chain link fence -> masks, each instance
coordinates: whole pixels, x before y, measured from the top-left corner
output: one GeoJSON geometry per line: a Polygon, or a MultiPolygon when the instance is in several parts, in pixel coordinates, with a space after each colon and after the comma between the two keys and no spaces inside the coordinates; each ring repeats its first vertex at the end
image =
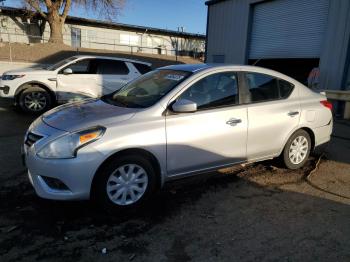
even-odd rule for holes
{"type": "MultiPolygon", "coordinates": [[[[124,44],[118,43],[118,39],[97,37],[92,38],[82,37],[77,34],[63,34],[63,42],[78,53],[82,50],[86,51],[86,49],[107,51],[120,52],[133,55],[136,54],[144,54],[170,57],[177,61],[178,57],[190,57],[199,60],[204,60],[204,52],[197,50],[200,48],[194,48],[191,50],[179,50],[165,46],[149,47],[150,46],[124,44]]],[[[1,48],[8,48],[7,52],[0,52],[0,57],[3,61],[5,59],[12,62],[14,59],[13,49],[12,45],[15,43],[27,44],[29,45],[41,43],[48,43],[49,39],[49,35],[45,33],[41,36],[26,33],[25,31],[7,30],[2,30],[0,27],[0,42],[1,48]]],[[[175,46],[179,46],[177,41],[175,39],[175,46]]]]}

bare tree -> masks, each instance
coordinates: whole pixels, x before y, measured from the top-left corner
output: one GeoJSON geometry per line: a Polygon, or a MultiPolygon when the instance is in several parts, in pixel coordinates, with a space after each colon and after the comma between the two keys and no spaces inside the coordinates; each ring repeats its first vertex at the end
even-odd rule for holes
{"type": "Polygon", "coordinates": [[[50,36],[49,43],[63,43],[63,36],[62,29],[68,14],[72,6],[75,7],[84,7],[88,10],[93,10],[99,14],[111,20],[120,10],[123,7],[125,0],[23,0],[27,8],[28,8],[39,13],[42,18],[47,21],[50,27],[50,36]]]}

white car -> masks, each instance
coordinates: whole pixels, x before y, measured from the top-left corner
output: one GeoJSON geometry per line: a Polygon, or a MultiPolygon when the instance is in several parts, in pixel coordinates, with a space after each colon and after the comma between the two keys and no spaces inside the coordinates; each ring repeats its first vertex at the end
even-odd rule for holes
{"type": "Polygon", "coordinates": [[[53,104],[70,102],[87,98],[97,98],[103,95],[111,93],[117,90],[130,81],[151,70],[151,64],[134,60],[101,56],[73,56],[48,67],[39,69],[31,68],[5,72],[2,76],[0,82],[0,97],[2,97],[14,99],[15,104],[20,106],[23,111],[34,113],[40,113],[50,108],[53,104]]]}

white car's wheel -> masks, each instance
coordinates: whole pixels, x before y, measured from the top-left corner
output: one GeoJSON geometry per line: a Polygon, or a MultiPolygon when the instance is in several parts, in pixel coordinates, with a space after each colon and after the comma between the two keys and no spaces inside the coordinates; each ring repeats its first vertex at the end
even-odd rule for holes
{"type": "Polygon", "coordinates": [[[309,156],[311,149],[312,146],[310,136],[305,130],[298,130],[290,137],[284,149],[283,154],[283,160],[285,165],[290,169],[297,169],[303,166],[307,160],[309,156]]]}
{"type": "Polygon", "coordinates": [[[101,206],[107,211],[111,211],[117,208],[130,208],[141,204],[151,196],[156,189],[156,173],[153,166],[149,160],[140,156],[128,155],[130,156],[125,156],[119,157],[109,162],[98,174],[94,182],[92,196],[98,203],[101,206]]]}
{"type": "Polygon", "coordinates": [[[52,100],[50,94],[44,89],[40,87],[34,86],[28,88],[21,92],[19,96],[19,105],[22,110],[29,113],[42,113],[49,109],[50,108],[52,104],[52,100]]]}

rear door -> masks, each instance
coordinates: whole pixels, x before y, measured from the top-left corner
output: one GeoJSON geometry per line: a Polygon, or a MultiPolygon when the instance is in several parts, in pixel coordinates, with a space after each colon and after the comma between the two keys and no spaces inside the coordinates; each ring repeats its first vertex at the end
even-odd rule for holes
{"type": "Polygon", "coordinates": [[[98,76],[96,73],[96,59],[81,59],[76,62],[69,65],[65,67],[58,72],[57,79],[57,97],[60,102],[64,102],[77,100],[85,98],[93,98],[101,96],[101,89],[98,83],[99,81],[98,76]],[[64,70],[68,68],[72,69],[72,74],[64,74],[64,70]]]}
{"type": "Polygon", "coordinates": [[[248,133],[247,152],[248,160],[255,160],[277,155],[283,147],[286,140],[294,129],[298,126],[301,112],[299,98],[296,91],[294,93],[294,85],[284,80],[265,74],[254,72],[244,72],[245,84],[246,100],[248,112],[248,133]]]}
{"type": "Polygon", "coordinates": [[[120,60],[104,59],[98,59],[97,71],[100,77],[100,81],[102,96],[113,92],[119,89],[138,75],[135,69],[128,63],[120,60]]]}

